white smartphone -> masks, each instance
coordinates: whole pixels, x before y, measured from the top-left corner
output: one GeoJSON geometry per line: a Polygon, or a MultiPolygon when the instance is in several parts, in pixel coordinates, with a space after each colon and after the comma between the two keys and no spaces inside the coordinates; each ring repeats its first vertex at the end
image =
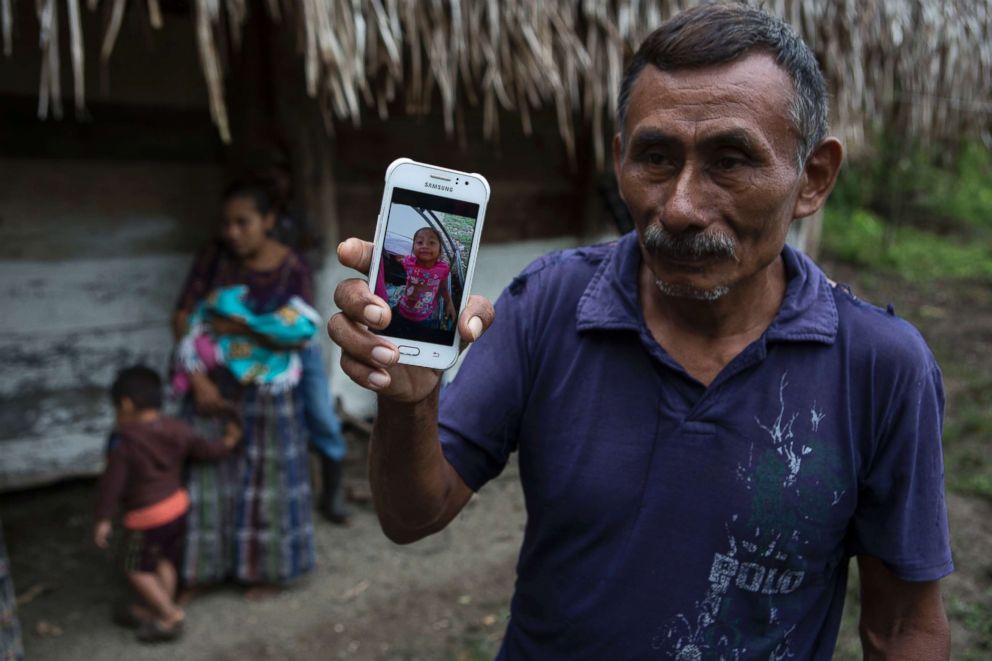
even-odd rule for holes
{"type": "Polygon", "coordinates": [[[455,363],[459,353],[460,337],[457,330],[457,320],[469,296],[490,188],[485,178],[479,174],[462,172],[402,158],[391,163],[386,172],[384,193],[378,219],[369,282],[370,289],[390,306],[393,316],[389,326],[376,332],[398,346],[400,363],[445,370],[455,363]]]}

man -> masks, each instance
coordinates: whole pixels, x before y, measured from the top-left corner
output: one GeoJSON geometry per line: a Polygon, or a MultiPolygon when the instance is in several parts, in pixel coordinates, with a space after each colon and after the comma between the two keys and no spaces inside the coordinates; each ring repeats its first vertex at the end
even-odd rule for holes
{"type": "MultiPolygon", "coordinates": [[[[360,280],[339,284],[329,335],[343,347],[342,367],[354,381],[380,393],[369,467],[376,508],[385,533],[397,543],[411,542],[443,528],[483,484],[501,471],[511,452],[518,451],[528,516],[510,619],[500,656],[509,659],[830,659],[836,639],[850,556],[858,556],[862,590],[861,634],[866,658],[947,659],[950,645],[937,580],[952,570],[943,497],[940,434],[943,401],[939,369],[918,332],[895,316],[859,301],[783,242],[790,222],[818,211],[833,187],[843,157],[840,143],[826,135],[825,84],[811,52],[786,24],[753,8],[707,4],[674,17],[649,36],[633,60],[622,84],[613,154],[620,191],[637,229],[611,245],[561,252],[541,258],[514,281],[493,308],[473,297],[458,323],[463,337],[479,340],[439,402],[437,373],[396,365],[396,349],[362,326],[385,327],[389,310],[360,280]]],[[[367,271],[371,246],[353,239],[338,248],[342,263],[367,271]]]]}

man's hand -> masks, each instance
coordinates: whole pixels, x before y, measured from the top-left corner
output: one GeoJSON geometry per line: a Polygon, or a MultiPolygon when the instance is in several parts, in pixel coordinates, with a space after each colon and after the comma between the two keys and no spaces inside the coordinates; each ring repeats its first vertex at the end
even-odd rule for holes
{"type": "MultiPolygon", "coordinates": [[[[369,328],[382,329],[390,324],[391,311],[387,303],[371,292],[367,283],[356,277],[339,283],[335,291],[334,300],[341,311],[330,319],[328,326],[329,337],[342,348],[341,366],[344,372],[356,383],[392,400],[409,403],[420,402],[433,392],[440,380],[440,371],[397,364],[399,356],[396,346],[371,332],[369,328]]],[[[464,344],[478,339],[493,322],[495,315],[492,304],[482,296],[470,296],[457,325],[464,344]]],[[[336,250],[340,263],[368,275],[374,244],[352,238],[341,243],[336,250]]]]}
{"type": "Polygon", "coordinates": [[[106,519],[101,519],[96,524],[94,528],[93,539],[96,546],[102,549],[106,549],[108,546],[108,539],[112,530],[112,525],[110,520],[106,519]]]}

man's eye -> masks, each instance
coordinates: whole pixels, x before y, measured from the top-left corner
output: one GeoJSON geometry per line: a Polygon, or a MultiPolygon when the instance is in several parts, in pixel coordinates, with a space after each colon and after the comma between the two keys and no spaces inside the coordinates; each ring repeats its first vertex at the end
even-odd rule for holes
{"type": "Polygon", "coordinates": [[[720,170],[731,170],[743,164],[743,159],[732,157],[723,157],[718,159],[715,163],[716,168],[720,170]]]}
{"type": "Polygon", "coordinates": [[[655,166],[660,166],[665,165],[669,163],[669,159],[665,155],[658,153],[648,153],[646,156],[646,160],[650,165],[655,166]]]}

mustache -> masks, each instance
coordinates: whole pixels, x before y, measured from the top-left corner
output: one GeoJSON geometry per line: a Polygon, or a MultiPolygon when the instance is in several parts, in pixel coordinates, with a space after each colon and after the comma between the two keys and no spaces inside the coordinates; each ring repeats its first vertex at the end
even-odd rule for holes
{"type": "Polygon", "coordinates": [[[716,258],[737,260],[736,243],[732,237],[722,233],[686,232],[675,234],[667,231],[658,224],[652,223],[645,230],[643,234],[643,244],[646,250],[655,256],[677,260],[686,259],[716,258]]]}

